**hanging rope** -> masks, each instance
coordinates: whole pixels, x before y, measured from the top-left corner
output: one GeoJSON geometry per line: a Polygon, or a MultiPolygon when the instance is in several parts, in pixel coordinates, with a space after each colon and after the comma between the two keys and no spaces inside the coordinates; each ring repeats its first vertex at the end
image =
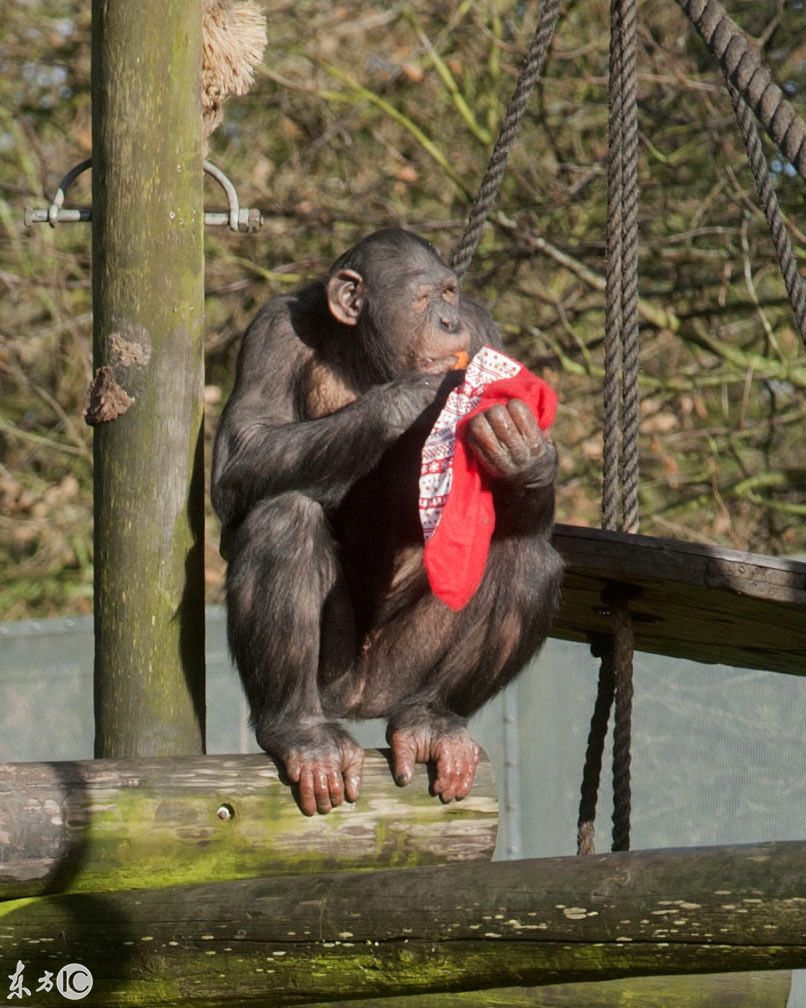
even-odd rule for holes
{"type": "Polygon", "coordinates": [[[613,0],[611,7],[611,47],[610,62],[608,204],[604,408],[605,412],[602,515],[604,528],[636,532],[638,527],[638,292],[637,288],[638,138],[636,73],[636,17],[634,0],[613,0]]]}
{"type": "Polygon", "coordinates": [[[612,851],[629,851],[630,843],[631,789],[631,727],[633,692],[633,661],[634,641],[632,623],[626,599],[622,596],[614,602],[613,613],[614,625],[613,656],[615,709],[614,714],[612,851]]]}
{"type": "Polygon", "coordinates": [[[746,36],[717,0],[676,0],[717,60],[723,73],[747,151],[758,195],[769,226],[780,268],[801,338],[806,345],[806,284],[800,276],[786,229],[769,176],[769,170],[752,113],[756,114],[769,135],[802,178],[806,179],[806,124],[797,114],[750,46],[746,36]]]}
{"type": "Polygon", "coordinates": [[[460,280],[464,276],[476,250],[485,221],[498,195],[506,169],[508,160],[527,108],[529,98],[542,69],[555,28],[561,0],[545,0],[541,6],[539,21],[495,144],[493,151],[463,233],[453,253],[452,267],[460,280]]]}
{"type": "Polygon", "coordinates": [[[591,721],[582,780],[577,835],[577,854],[590,854],[595,852],[595,820],[603,754],[610,712],[614,696],[615,685],[613,665],[613,650],[609,638],[593,642],[591,649],[594,656],[601,658],[596,701],[591,721]]]}
{"type": "Polygon", "coordinates": [[[745,35],[717,0],[676,0],[691,21],[710,51],[717,59],[726,77],[735,87],[758,118],[771,138],[802,178],[806,179],[806,124],[797,114],[756,54],[751,50],[745,35]]]}
{"type": "MultiPolygon", "coordinates": [[[[639,419],[638,374],[639,363],[637,262],[638,146],[636,60],[636,0],[612,0],[609,82],[609,126],[607,265],[606,298],[602,523],[605,530],[638,531],[638,441],[639,419]]],[[[632,702],[633,630],[626,595],[615,591],[609,601],[613,630],[612,636],[592,649],[601,660],[596,703],[590,729],[580,801],[577,850],[581,855],[595,851],[594,822],[602,758],[610,708],[615,700],[613,768],[613,850],[629,850],[631,801],[630,756],[632,702]]]]}
{"type": "Polygon", "coordinates": [[[760,138],[750,109],[741,94],[726,75],[726,82],[736,116],[745,144],[758,196],[770,230],[779,265],[801,339],[806,346],[806,283],[800,275],[786,227],[770,177],[769,169],[760,138]]]}

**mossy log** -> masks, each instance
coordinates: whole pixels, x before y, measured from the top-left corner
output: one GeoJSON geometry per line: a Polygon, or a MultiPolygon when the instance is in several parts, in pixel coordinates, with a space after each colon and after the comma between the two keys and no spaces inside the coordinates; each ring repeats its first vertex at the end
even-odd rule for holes
{"type": "Polygon", "coordinates": [[[631,976],[773,970],[806,967],[806,842],[792,842],[565,858],[249,880],[157,890],[41,897],[0,903],[0,941],[5,957],[22,959],[34,970],[50,970],[64,962],[80,962],[94,973],[93,1006],[177,1006],[276,1005],[614,979],[631,976]]]}
{"type": "Polygon", "coordinates": [[[404,789],[394,785],[386,752],[368,751],[366,757],[362,793],[358,802],[310,819],[300,813],[288,787],[282,783],[274,763],[265,755],[10,764],[0,765],[0,899],[52,892],[134,889],[272,875],[432,864],[492,857],[498,821],[493,769],[483,756],[473,792],[466,800],[445,805],[429,794],[427,772],[420,766],[413,782],[404,789]]]}
{"type": "Polygon", "coordinates": [[[635,977],[623,980],[490,990],[479,992],[455,992],[391,998],[319,1003],[305,1008],[606,1008],[787,1008],[793,975],[788,970],[762,973],[742,973],[653,977],[635,977]]]}

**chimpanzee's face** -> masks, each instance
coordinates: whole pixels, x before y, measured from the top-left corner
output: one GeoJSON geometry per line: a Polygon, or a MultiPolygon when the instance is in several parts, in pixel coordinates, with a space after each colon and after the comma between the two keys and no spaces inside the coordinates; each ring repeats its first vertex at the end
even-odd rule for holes
{"type": "Polygon", "coordinates": [[[397,374],[440,373],[454,369],[465,362],[470,336],[468,329],[461,316],[457,281],[453,272],[433,257],[427,262],[415,261],[370,298],[369,306],[373,327],[383,335],[397,374]]]}
{"type": "Polygon", "coordinates": [[[389,228],[371,234],[337,260],[325,282],[330,312],[340,324],[353,328],[369,377],[377,382],[424,373],[440,373],[466,366],[471,333],[462,317],[456,277],[430,244],[403,229],[389,228]]]}

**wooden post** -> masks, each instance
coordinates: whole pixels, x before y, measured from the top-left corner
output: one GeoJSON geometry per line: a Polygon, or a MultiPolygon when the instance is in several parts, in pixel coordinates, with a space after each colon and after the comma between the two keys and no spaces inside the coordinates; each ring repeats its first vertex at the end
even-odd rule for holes
{"type": "Polygon", "coordinates": [[[200,95],[202,3],[198,0],[141,0],[93,0],[93,271],[95,379],[87,419],[95,424],[95,673],[96,755],[109,757],[162,756],[204,752],[203,475],[203,258],[202,153],[200,95]]]}

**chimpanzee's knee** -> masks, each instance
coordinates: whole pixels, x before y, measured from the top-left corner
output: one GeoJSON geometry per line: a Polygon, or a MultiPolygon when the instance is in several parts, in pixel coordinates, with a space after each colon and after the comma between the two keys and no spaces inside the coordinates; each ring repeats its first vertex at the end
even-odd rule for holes
{"type": "Polygon", "coordinates": [[[232,537],[231,555],[233,561],[242,560],[244,555],[266,559],[291,560],[301,551],[310,554],[320,543],[326,546],[332,543],[322,505],[309,497],[299,492],[288,492],[259,502],[251,509],[232,537]]]}

